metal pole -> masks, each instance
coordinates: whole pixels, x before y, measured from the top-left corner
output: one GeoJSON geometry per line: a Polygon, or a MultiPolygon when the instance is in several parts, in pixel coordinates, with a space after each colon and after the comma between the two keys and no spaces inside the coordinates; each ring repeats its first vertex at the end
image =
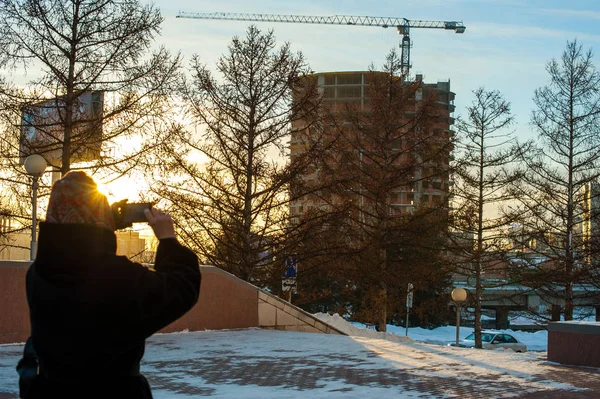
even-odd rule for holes
{"type": "Polygon", "coordinates": [[[33,178],[32,189],[32,226],[30,252],[30,260],[34,260],[37,248],[36,234],[37,224],[37,198],[38,182],[39,176],[34,174],[33,178]]]}
{"type": "Polygon", "coordinates": [[[412,283],[408,283],[407,290],[406,306],[407,310],[406,321],[406,334],[404,335],[408,336],[409,320],[409,315],[411,306],[412,308],[413,296],[413,289],[414,287],[412,283]]]}
{"type": "Polygon", "coordinates": [[[456,344],[457,348],[459,344],[459,339],[460,319],[460,302],[455,302],[456,304],[456,344]]]}

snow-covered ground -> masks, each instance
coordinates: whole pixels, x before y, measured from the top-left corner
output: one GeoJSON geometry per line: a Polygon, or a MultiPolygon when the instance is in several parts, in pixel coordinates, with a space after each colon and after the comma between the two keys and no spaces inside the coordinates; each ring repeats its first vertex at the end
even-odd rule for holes
{"type": "MultiPolygon", "coordinates": [[[[387,325],[387,333],[377,332],[366,328],[364,324],[356,323],[349,323],[337,314],[333,315],[318,313],[315,316],[352,336],[356,336],[385,339],[398,342],[402,341],[406,342],[408,337],[410,340],[433,344],[445,345],[456,340],[456,326],[441,327],[431,330],[420,328],[409,328],[407,333],[405,328],[391,325],[387,325]]],[[[513,336],[526,345],[529,351],[547,351],[547,341],[548,335],[546,330],[534,332],[528,332],[508,330],[493,330],[505,332],[513,336]]],[[[473,328],[467,327],[460,327],[459,332],[460,340],[473,332],[473,328]]]]}
{"type": "MultiPolygon", "coordinates": [[[[142,363],[142,371],[149,379],[156,399],[174,399],[210,396],[221,398],[307,398],[348,399],[383,398],[520,397],[525,393],[556,392],[588,392],[576,381],[571,381],[563,369],[546,361],[546,351],[547,332],[510,332],[529,346],[530,352],[516,353],[510,350],[479,350],[446,346],[455,339],[456,327],[446,327],[430,330],[411,328],[406,338],[404,328],[388,326],[389,333],[382,333],[367,329],[363,325],[348,323],[338,315],[316,314],[319,318],[345,332],[350,336],[275,331],[256,329],[157,334],[148,340],[147,351],[142,363]]],[[[0,399],[16,398],[17,378],[15,367],[22,350],[22,344],[0,345],[0,399]]],[[[461,338],[473,331],[469,328],[461,328],[461,338]]]]}

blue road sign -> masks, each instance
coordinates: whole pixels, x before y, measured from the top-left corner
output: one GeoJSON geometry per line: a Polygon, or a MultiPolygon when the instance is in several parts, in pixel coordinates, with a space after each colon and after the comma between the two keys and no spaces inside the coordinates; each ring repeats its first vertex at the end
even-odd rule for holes
{"type": "Polygon", "coordinates": [[[297,259],[296,255],[290,255],[286,258],[285,263],[285,268],[286,266],[284,273],[282,274],[282,278],[296,278],[297,276],[297,259]]]}

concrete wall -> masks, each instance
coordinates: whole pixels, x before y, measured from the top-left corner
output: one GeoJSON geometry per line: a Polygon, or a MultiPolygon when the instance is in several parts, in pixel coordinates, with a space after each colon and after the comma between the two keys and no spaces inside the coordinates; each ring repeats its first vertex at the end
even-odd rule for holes
{"type": "MultiPolygon", "coordinates": [[[[186,330],[191,331],[258,327],[289,331],[316,332],[340,334],[344,333],[328,325],[306,312],[218,268],[211,266],[201,266],[202,278],[201,292],[198,303],[184,316],[159,332],[165,333],[186,330]]],[[[29,315],[25,292],[25,276],[30,262],[0,261],[0,344],[5,343],[24,342],[30,334],[29,315]]]]}
{"type": "Polygon", "coordinates": [[[188,313],[181,318],[160,331],[161,333],[180,331],[187,329],[191,331],[244,328],[258,327],[258,308],[257,304],[258,288],[249,284],[218,268],[211,266],[201,266],[202,281],[199,301],[188,313]]]}
{"type": "Polygon", "coordinates": [[[600,322],[552,322],[548,324],[548,346],[547,359],[551,361],[567,365],[595,367],[600,367],[600,322]]]}
{"type": "Polygon", "coordinates": [[[24,342],[29,335],[29,312],[25,292],[25,275],[30,263],[29,261],[0,261],[0,343],[24,342]]]}

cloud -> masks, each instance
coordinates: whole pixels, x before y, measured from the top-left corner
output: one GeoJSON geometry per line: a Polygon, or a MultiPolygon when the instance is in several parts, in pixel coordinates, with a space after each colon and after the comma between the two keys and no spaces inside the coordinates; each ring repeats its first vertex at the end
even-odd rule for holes
{"type": "Polygon", "coordinates": [[[600,20],[600,12],[598,11],[583,10],[561,9],[540,9],[540,12],[545,14],[556,15],[564,17],[583,18],[589,19],[600,20]]]}
{"type": "Polygon", "coordinates": [[[564,38],[571,40],[576,37],[585,41],[592,41],[596,42],[600,41],[600,35],[574,31],[575,30],[554,29],[535,26],[516,25],[487,23],[473,23],[468,25],[468,29],[480,37],[495,37],[538,38],[550,38],[557,39],[564,38]]]}

